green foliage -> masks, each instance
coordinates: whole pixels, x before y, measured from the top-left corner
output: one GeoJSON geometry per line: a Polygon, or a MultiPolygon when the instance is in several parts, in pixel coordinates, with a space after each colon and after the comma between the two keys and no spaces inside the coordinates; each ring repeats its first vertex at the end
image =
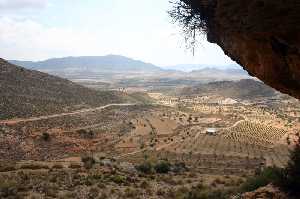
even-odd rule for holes
{"type": "Polygon", "coordinates": [[[295,197],[298,198],[300,197],[300,150],[300,138],[298,138],[298,142],[295,147],[295,148],[291,154],[291,158],[288,165],[283,171],[281,178],[281,180],[276,184],[278,185],[286,192],[295,197]]]}
{"type": "Polygon", "coordinates": [[[265,186],[271,183],[276,183],[280,181],[281,179],[282,174],[282,170],[278,168],[274,167],[270,167],[266,168],[255,176],[249,178],[242,184],[241,189],[242,192],[248,192],[253,191],[259,188],[260,187],[265,186]]]}
{"type": "Polygon", "coordinates": [[[169,172],[171,168],[171,164],[169,162],[165,161],[161,161],[157,163],[154,167],[155,171],[158,173],[167,173],[169,172]]]}
{"type": "Polygon", "coordinates": [[[124,191],[124,197],[127,198],[139,198],[138,196],[141,194],[138,189],[128,188],[127,187],[124,191]]]}
{"type": "Polygon", "coordinates": [[[172,166],[168,161],[164,160],[162,161],[160,161],[154,164],[149,161],[145,161],[141,164],[137,166],[136,167],[137,170],[143,173],[147,174],[151,174],[155,171],[156,173],[165,174],[163,173],[167,173],[172,170],[171,169],[172,166]]]}
{"type": "Polygon", "coordinates": [[[85,168],[87,169],[91,169],[95,163],[95,162],[94,158],[89,156],[84,156],[86,157],[82,157],[82,161],[83,163],[85,168]]]}
{"type": "Polygon", "coordinates": [[[140,185],[141,188],[144,189],[149,188],[150,184],[146,181],[143,181],[140,185]]]}
{"type": "Polygon", "coordinates": [[[127,183],[126,182],[126,177],[119,175],[115,175],[111,177],[111,180],[115,183],[120,185],[121,184],[127,183]]]}
{"type": "Polygon", "coordinates": [[[178,23],[181,26],[183,34],[185,35],[185,40],[187,44],[187,48],[192,48],[194,53],[194,48],[197,42],[196,41],[196,37],[200,34],[205,34],[208,30],[208,19],[210,15],[211,7],[214,5],[207,4],[208,1],[204,1],[207,3],[203,3],[202,1],[194,0],[175,0],[170,2],[173,4],[173,9],[169,11],[169,16],[173,19],[174,23],[178,23]]]}
{"type": "Polygon", "coordinates": [[[264,186],[271,183],[279,187],[285,192],[289,194],[291,198],[299,198],[300,196],[300,189],[299,191],[300,183],[300,138],[298,138],[298,141],[294,149],[291,154],[291,158],[287,167],[283,169],[277,168],[267,168],[265,169],[260,173],[254,177],[250,178],[242,185],[241,190],[243,192],[253,191],[258,188],[264,186]]]}
{"type": "Polygon", "coordinates": [[[4,180],[3,178],[1,181],[0,179],[0,198],[20,198],[18,197],[17,196],[17,190],[18,190],[17,186],[18,186],[16,181],[8,179],[4,180]]]}
{"type": "Polygon", "coordinates": [[[147,161],[144,162],[136,167],[137,170],[143,173],[147,174],[151,174],[153,171],[153,166],[151,162],[147,161]]]}
{"type": "Polygon", "coordinates": [[[174,198],[179,199],[225,199],[229,198],[230,194],[230,192],[226,190],[210,189],[200,184],[200,186],[192,187],[191,189],[183,188],[177,190],[174,198]]]}
{"type": "Polygon", "coordinates": [[[87,139],[93,139],[95,137],[95,133],[91,130],[88,131],[84,129],[81,129],[77,131],[80,135],[82,138],[87,139]]]}
{"type": "Polygon", "coordinates": [[[44,132],[41,137],[43,139],[41,140],[48,141],[50,140],[50,136],[49,133],[45,132],[44,132]]]}
{"type": "Polygon", "coordinates": [[[188,169],[185,164],[184,162],[178,162],[174,164],[172,168],[172,171],[176,173],[180,173],[181,172],[189,170],[188,169]]]}

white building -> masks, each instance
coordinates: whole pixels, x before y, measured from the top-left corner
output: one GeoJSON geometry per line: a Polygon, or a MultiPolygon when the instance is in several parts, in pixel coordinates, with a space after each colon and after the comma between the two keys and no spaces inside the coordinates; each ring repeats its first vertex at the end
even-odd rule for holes
{"type": "Polygon", "coordinates": [[[217,135],[217,130],[214,128],[207,128],[206,131],[207,136],[208,135],[213,135],[211,136],[217,135]]]}

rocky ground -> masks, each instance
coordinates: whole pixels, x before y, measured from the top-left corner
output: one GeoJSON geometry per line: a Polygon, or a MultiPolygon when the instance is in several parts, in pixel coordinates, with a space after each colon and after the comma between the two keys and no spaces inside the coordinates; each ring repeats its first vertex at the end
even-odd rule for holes
{"type": "Polygon", "coordinates": [[[117,162],[112,159],[107,159],[103,157],[92,159],[86,157],[81,160],[48,162],[35,162],[1,163],[0,172],[0,198],[48,198],[76,198],[81,199],[90,198],[90,199],[127,198],[167,199],[204,198],[226,198],[234,193],[236,189],[244,180],[244,176],[226,175],[206,175],[193,172],[182,163],[172,164],[165,164],[161,162],[153,162],[149,168],[147,163],[136,165],[124,162],[117,162]]]}

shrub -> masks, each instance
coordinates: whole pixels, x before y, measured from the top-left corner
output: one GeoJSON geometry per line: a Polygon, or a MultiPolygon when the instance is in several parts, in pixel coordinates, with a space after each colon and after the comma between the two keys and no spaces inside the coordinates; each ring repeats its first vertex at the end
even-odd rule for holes
{"type": "Polygon", "coordinates": [[[99,196],[99,191],[96,187],[92,187],[89,191],[88,198],[97,198],[98,194],[99,196]]]}
{"type": "Polygon", "coordinates": [[[144,149],[145,147],[145,143],[141,143],[140,148],[140,149],[144,149]]]}
{"type": "Polygon", "coordinates": [[[283,170],[281,178],[279,182],[277,183],[276,184],[280,186],[283,190],[292,196],[294,196],[299,199],[300,195],[300,188],[299,190],[300,184],[300,138],[298,135],[298,141],[294,149],[291,154],[291,158],[289,162],[287,167],[283,170]]]}
{"type": "Polygon", "coordinates": [[[144,189],[151,187],[150,186],[148,182],[146,181],[142,181],[142,183],[140,185],[141,188],[144,189]]]}
{"type": "Polygon", "coordinates": [[[300,183],[300,138],[298,135],[298,141],[294,149],[291,154],[291,158],[289,162],[287,167],[283,169],[275,168],[268,168],[262,171],[261,173],[254,177],[247,180],[242,186],[242,191],[252,191],[262,186],[264,186],[271,183],[278,186],[284,191],[289,194],[292,199],[292,197],[299,198],[300,196],[300,189],[299,191],[300,183]]]}
{"type": "Polygon", "coordinates": [[[184,162],[178,162],[174,164],[172,170],[174,171],[172,172],[178,173],[183,172],[188,170],[184,162]]]}
{"type": "Polygon", "coordinates": [[[157,163],[154,167],[155,171],[158,173],[168,173],[170,171],[171,165],[169,162],[165,161],[161,161],[157,163]]]}
{"type": "Polygon", "coordinates": [[[248,192],[253,191],[259,188],[260,187],[265,186],[271,183],[277,183],[281,181],[282,171],[281,169],[274,167],[268,167],[270,168],[266,168],[260,173],[253,177],[248,178],[242,185],[241,187],[241,191],[244,192],[248,192]]]}
{"type": "Polygon", "coordinates": [[[81,135],[83,135],[87,133],[88,132],[84,129],[80,129],[76,131],[81,135]]]}
{"type": "Polygon", "coordinates": [[[44,140],[45,141],[49,141],[50,139],[50,134],[46,132],[44,132],[41,137],[43,141],[44,140]]]}
{"type": "Polygon", "coordinates": [[[84,156],[86,157],[82,157],[82,161],[83,163],[85,168],[87,169],[91,169],[95,163],[95,162],[94,158],[89,156],[84,156]]]}
{"type": "Polygon", "coordinates": [[[177,195],[176,199],[178,198],[179,199],[225,199],[230,198],[230,193],[226,190],[217,190],[219,189],[213,190],[209,189],[206,187],[192,187],[190,190],[186,188],[183,189],[183,188],[177,190],[176,197],[177,195]]]}
{"type": "Polygon", "coordinates": [[[159,196],[161,196],[165,195],[165,191],[162,189],[160,188],[158,189],[156,194],[159,196]]]}
{"type": "Polygon", "coordinates": [[[95,133],[91,130],[88,131],[84,129],[79,129],[81,130],[77,130],[77,134],[78,132],[80,136],[85,139],[93,139],[95,137],[95,133]]]}
{"type": "Polygon", "coordinates": [[[126,177],[118,175],[114,175],[116,176],[112,176],[111,179],[113,182],[120,185],[120,184],[124,184],[126,181],[126,177]]]}
{"type": "Polygon", "coordinates": [[[136,167],[137,170],[143,173],[147,174],[151,174],[153,171],[153,165],[150,163],[152,162],[146,161],[136,167]]]}
{"type": "Polygon", "coordinates": [[[0,183],[0,198],[6,198],[10,197],[13,198],[17,198],[17,194],[18,186],[16,181],[8,179],[4,180],[1,180],[0,183]]]}

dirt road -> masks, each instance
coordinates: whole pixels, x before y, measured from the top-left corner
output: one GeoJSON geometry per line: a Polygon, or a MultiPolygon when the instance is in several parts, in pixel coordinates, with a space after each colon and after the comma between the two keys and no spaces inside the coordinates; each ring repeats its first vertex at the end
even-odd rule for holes
{"type": "Polygon", "coordinates": [[[0,125],[6,125],[4,124],[11,125],[17,124],[23,122],[29,122],[43,120],[47,119],[60,117],[64,116],[75,115],[88,112],[96,111],[105,109],[109,107],[116,106],[120,106],[118,107],[125,106],[133,106],[137,104],[109,104],[104,106],[92,108],[87,109],[83,109],[71,112],[65,113],[56,114],[44,116],[34,117],[28,118],[24,118],[8,120],[4,120],[0,121],[0,125]]]}

